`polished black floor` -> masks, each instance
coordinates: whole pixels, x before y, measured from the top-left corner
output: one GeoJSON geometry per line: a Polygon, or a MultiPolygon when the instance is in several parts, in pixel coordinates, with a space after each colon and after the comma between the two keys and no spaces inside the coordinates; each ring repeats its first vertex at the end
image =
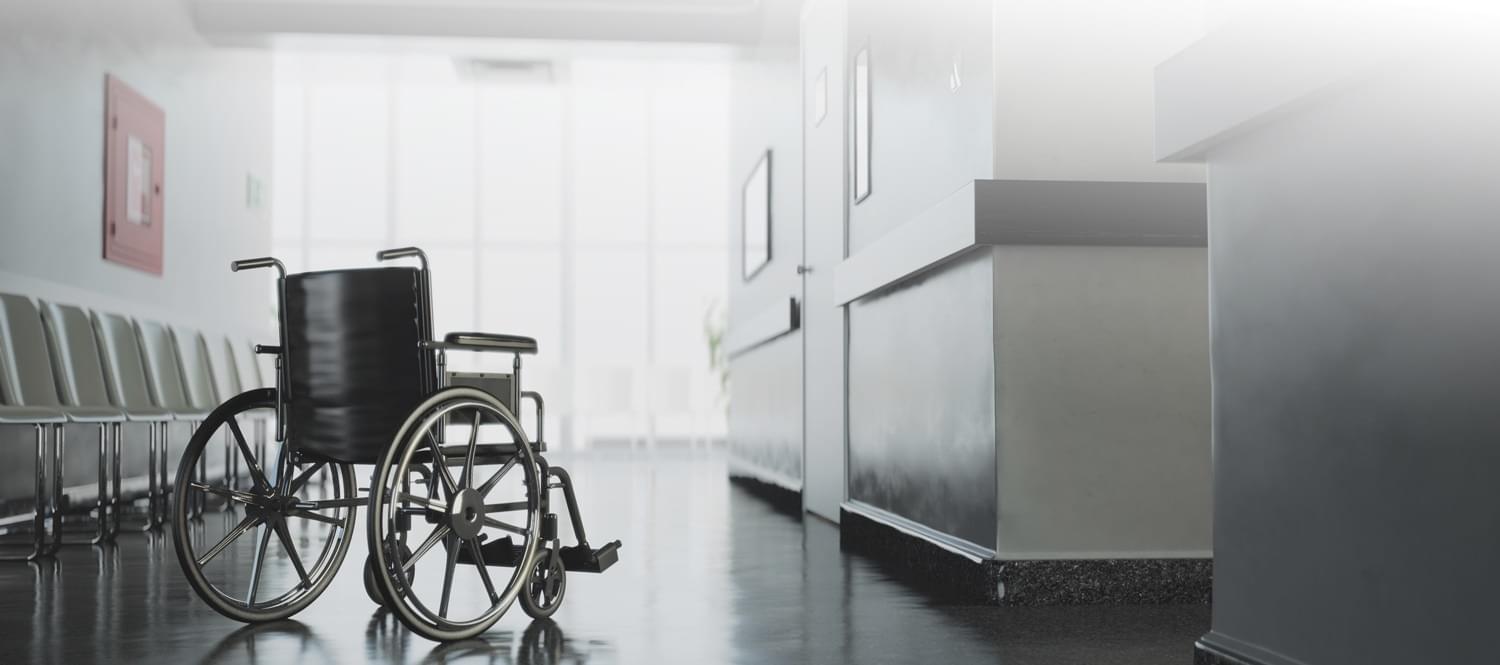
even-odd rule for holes
{"type": "Polygon", "coordinates": [[[532,622],[516,607],[481,639],[441,646],[412,635],[367,600],[359,577],[364,538],[356,538],[343,568],[324,596],[293,620],[248,627],[217,616],[194,596],[178,569],[170,540],[133,533],[109,548],[70,547],[49,564],[0,563],[0,663],[440,663],[885,663],[1126,664],[1191,663],[1191,643],[1208,628],[1208,607],[1101,607],[1028,609],[944,606],[890,577],[875,563],[840,551],[837,526],[817,519],[796,521],[727,482],[724,461],[714,453],[599,454],[577,459],[551,457],[572,469],[592,541],[624,540],[620,563],[602,575],[571,575],[565,602],[552,622],[532,622]]]}

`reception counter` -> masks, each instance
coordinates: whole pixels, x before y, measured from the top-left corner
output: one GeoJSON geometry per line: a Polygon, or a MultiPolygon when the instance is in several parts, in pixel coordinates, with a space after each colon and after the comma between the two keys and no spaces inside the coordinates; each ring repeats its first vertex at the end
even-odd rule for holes
{"type": "Polygon", "coordinates": [[[1001,603],[1140,602],[1200,602],[1206,599],[1210,566],[1208,349],[1204,192],[1202,184],[978,180],[849,257],[836,269],[837,298],[849,308],[848,495],[845,536],[881,549],[910,538],[945,550],[949,569],[928,572],[1001,603]],[[860,528],[868,523],[890,526],[888,530],[860,528]]]}

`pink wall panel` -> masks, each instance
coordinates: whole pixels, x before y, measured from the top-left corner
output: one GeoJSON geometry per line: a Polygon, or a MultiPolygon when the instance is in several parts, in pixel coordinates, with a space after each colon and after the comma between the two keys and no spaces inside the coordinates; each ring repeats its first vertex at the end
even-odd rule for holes
{"type": "Polygon", "coordinates": [[[159,275],[163,269],[163,197],[165,118],[164,111],[114,76],[107,76],[105,171],[104,258],[159,275]]]}

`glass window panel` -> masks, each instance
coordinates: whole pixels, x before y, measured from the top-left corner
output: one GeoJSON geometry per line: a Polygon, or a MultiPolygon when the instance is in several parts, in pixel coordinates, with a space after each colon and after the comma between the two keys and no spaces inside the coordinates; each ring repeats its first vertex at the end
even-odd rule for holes
{"type": "Polygon", "coordinates": [[[474,93],[472,87],[436,82],[420,84],[407,83],[397,87],[395,94],[395,181],[396,237],[399,244],[418,244],[435,241],[473,242],[475,226],[475,176],[476,166],[474,93]]]}
{"type": "MultiPolygon", "coordinates": [[[[305,175],[305,111],[306,89],[299,78],[283,72],[288,66],[279,58],[277,64],[277,77],[273,90],[273,139],[271,185],[270,190],[273,238],[277,241],[294,241],[302,237],[305,217],[303,191],[305,175]]],[[[268,174],[257,174],[264,178],[268,174]]]]}
{"type": "Polygon", "coordinates": [[[481,152],[480,173],[481,237],[487,241],[505,244],[556,244],[560,240],[563,187],[562,132],[563,112],[558,86],[537,84],[480,88],[481,107],[479,140],[481,152]]]}
{"type": "Polygon", "coordinates": [[[387,234],[387,144],[388,134],[385,91],[383,85],[369,84],[318,85],[309,90],[310,115],[308,121],[308,199],[310,234],[314,240],[384,240],[387,234]]]}
{"type": "Polygon", "coordinates": [[[652,105],[653,143],[651,150],[654,195],[652,205],[655,236],[659,244],[725,245],[728,225],[728,190],[725,184],[732,180],[728,171],[728,139],[730,134],[728,104],[728,69],[724,63],[663,63],[654,69],[655,97],[652,105]]]}
{"type": "Polygon", "coordinates": [[[644,252],[640,250],[580,249],[576,254],[575,266],[574,335],[576,342],[576,360],[579,365],[615,366],[639,364],[644,354],[646,309],[645,296],[646,282],[644,252]]]}
{"type": "MultiPolygon", "coordinates": [[[[555,372],[563,363],[561,346],[562,288],[560,253],[556,250],[484,250],[480,270],[480,322],[482,331],[530,336],[538,340],[539,352],[526,360],[526,367],[532,378],[537,377],[535,371],[555,372]]],[[[500,354],[492,354],[482,362],[487,370],[509,371],[511,359],[500,354]]]]}
{"type": "Polygon", "coordinates": [[[291,263],[287,265],[289,272],[302,272],[320,270],[330,270],[369,267],[375,265],[375,254],[381,248],[378,243],[360,244],[334,244],[324,242],[311,244],[304,264],[291,263]]]}
{"type": "Polygon", "coordinates": [[[471,249],[440,249],[424,248],[430,260],[434,334],[439,340],[449,332],[478,330],[476,299],[475,251],[471,249]]]}
{"type": "Polygon", "coordinates": [[[645,63],[586,60],[574,63],[571,71],[573,90],[572,113],[575,123],[572,147],[573,188],[572,195],[577,240],[581,244],[636,244],[644,242],[648,202],[647,173],[647,80],[645,63]]]}

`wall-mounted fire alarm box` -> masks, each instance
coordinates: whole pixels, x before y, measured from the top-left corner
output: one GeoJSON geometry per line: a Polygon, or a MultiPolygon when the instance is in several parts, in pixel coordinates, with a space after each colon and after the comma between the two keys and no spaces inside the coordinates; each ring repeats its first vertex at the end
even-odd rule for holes
{"type": "Polygon", "coordinates": [[[114,76],[107,76],[106,83],[104,258],[155,274],[163,272],[163,197],[165,118],[164,111],[114,76]]]}

